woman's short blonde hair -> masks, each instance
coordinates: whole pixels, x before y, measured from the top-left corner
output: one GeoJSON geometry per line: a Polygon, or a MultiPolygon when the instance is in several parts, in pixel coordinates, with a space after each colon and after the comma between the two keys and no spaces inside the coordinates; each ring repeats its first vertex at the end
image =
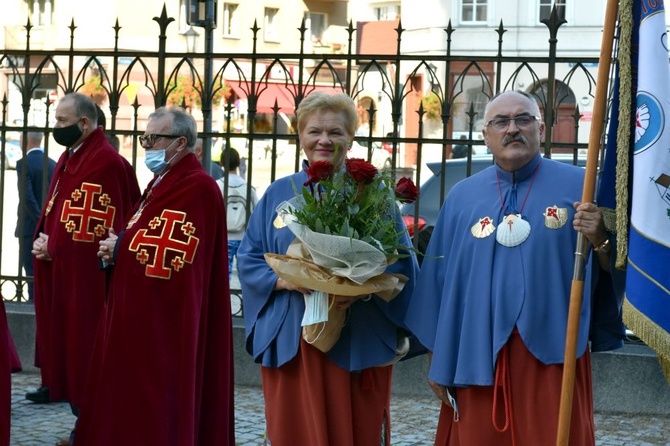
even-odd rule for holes
{"type": "Polygon", "coordinates": [[[302,100],[296,112],[297,116],[297,124],[299,133],[303,131],[306,125],[309,116],[322,111],[327,111],[342,112],[345,117],[345,129],[351,138],[354,137],[358,123],[358,118],[354,101],[347,94],[341,93],[331,95],[321,91],[315,91],[302,100]]]}

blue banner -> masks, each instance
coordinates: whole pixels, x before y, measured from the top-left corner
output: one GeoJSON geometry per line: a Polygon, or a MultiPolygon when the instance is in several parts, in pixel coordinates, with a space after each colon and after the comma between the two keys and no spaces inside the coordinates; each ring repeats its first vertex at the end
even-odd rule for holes
{"type": "Polygon", "coordinates": [[[633,69],[637,66],[636,84],[632,87],[636,93],[634,121],[632,131],[633,144],[629,239],[626,275],[626,293],[627,303],[624,314],[625,323],[642,339],[658,353],[666,373],[666,377],[670,377],[670,66],[665,12],[663,2],[658,0],[636,0],[634,4],[637,25],[638,51],[633,48],[633,69]]]}

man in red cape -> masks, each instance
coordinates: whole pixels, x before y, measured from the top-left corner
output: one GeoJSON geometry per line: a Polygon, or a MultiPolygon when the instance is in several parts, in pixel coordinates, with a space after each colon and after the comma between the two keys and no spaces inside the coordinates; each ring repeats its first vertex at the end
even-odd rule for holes
{"type": "Polygon", "coordinates": [[[7,323],[3,297],[0,294],[0,446],[8,446],[10,442],[11,404],[11,373],[21,371],[21,364],[10,332],[7,323]]]}
{"type": "Polygon", "coordinates": [[[107,304],[101,322],[84,404],[76,428],[74,445],[103,446],[126,444],[149,446],[189,446],[234,445],[232,327],[227,260],[226,222],[222,197],[216,182],[205,172],[193,153],[197,133],[194,118],[179,108],[160,108],[150,115],[145,135],[139,139],[145,149],[147,167],[157,175],[149,184],[123,232],[100,243],[99,257],[112,268],[107,304]]]}
{"type": "Polygon", "coordinates": [[[53,130],[54,140],[67,148],[58,161],[47,196],[47,202],[39,220],[32,251],[35,257],[36,366],[40,367],[43,386],[47,387],[51,401],[67,400],[71,404],[75,413],[82,401],[85,380],[90,364],[95,334],[105,298],[106,278],[97,258],[98,242],[107,237],[110,228],[120,230],[125,217],[139,197],[139,187],[128,162],[111,147],[97,123],[97,112],[94,102],[87,96],[72,92],[61,99],[56,109],[56,123],[53,130]]]}

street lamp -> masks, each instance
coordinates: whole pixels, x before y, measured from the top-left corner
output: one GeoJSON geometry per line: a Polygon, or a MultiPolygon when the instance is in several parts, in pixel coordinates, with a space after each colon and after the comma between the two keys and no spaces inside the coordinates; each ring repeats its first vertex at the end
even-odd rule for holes
{"type": "MultiPolygon", "coordinates": [[[[189,45],[189,52],[195,52],[195,38],[198,34],[192,27],[194,26],[203,27],[205,32],[204,71],[203,100],[201,109],[203,117],[203,133],[207,134],[211,133],[212,125],[213,59],[213,30],[216,26],[216,0],[187,0],[187,4],[188,18],[187,23],[191,26],[184,35],[188,41],[189,36],[193,36],[193,45],[189,45]]],[[[203,148],[203,167],[207,173],[210,171],[211,138],[207,137],[204,141],[203,148]]]]}
{"type": "Polygon", "coordinates": [[[199,34],[191,25],[188,30],[185,31],[183,35],[186,41],[187,51],[189,53],[195,53],[197,48],[197,42],[199,34]]]}

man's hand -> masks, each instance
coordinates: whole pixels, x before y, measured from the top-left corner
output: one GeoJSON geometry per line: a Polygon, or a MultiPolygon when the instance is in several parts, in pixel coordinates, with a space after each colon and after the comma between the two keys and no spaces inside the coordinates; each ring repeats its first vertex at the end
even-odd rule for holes
{"type": "MultiPolygon", "coordinates": [[[[447,387],[433,381],[429,379],[428,382],[431,388],[434,393],[438,398],[440,400],[449,407],[453,407],[448,397],[447,392],[447,387]]],[[[432,363],[433,354],[432,351],[428,351],[429,368],[432,363]]]]}
{"type": "Polygon", "coordinates": [[[428,380],[430,386],[436,396],[446,405],[453,408],[451,404],[447,395],[447,387],[445,386],[430,380],[428,380]]]}
{"type": "Polygon", "coordinates": [[[109,228],[109,236],[106,240],[101,240],[99,244],[99,250],[97,256],[104,262],[109,265],[114,265],[114,260],[113,255],[118,237],[114,232],[113,228],[109,228]]]}
{"type": "MultiPolygon", "coordinates": [[[[582,233],[594,247],[598,247],[608,240],[608,235],[604,224],[602,212],[594,203],[587,203],[575,202],[574,207],[577,212],[573,221],[573,226],[575,230],[582,233]]],[[[599,267],[608,273],[610,270],[610,258],[609,251],[601,250],[597,255],[599,267]]]]}
{"type": "Polygon", "coordinates": [[[607,239],[607,234],[601,210],[593,203],[586,203],[576,202],[574,204],[574,208],[577,212],[572,223],[575,230],[582,233],[589,241],[593,245],[597,247],[607,239]]]}
{"type": "Polygon", "coordinates": [[[40,232],[38,237],[34,240],[31,253],[39,260],[51,261],[52,259],[48,250],[48,243],[49,235],[40,232]]]}

